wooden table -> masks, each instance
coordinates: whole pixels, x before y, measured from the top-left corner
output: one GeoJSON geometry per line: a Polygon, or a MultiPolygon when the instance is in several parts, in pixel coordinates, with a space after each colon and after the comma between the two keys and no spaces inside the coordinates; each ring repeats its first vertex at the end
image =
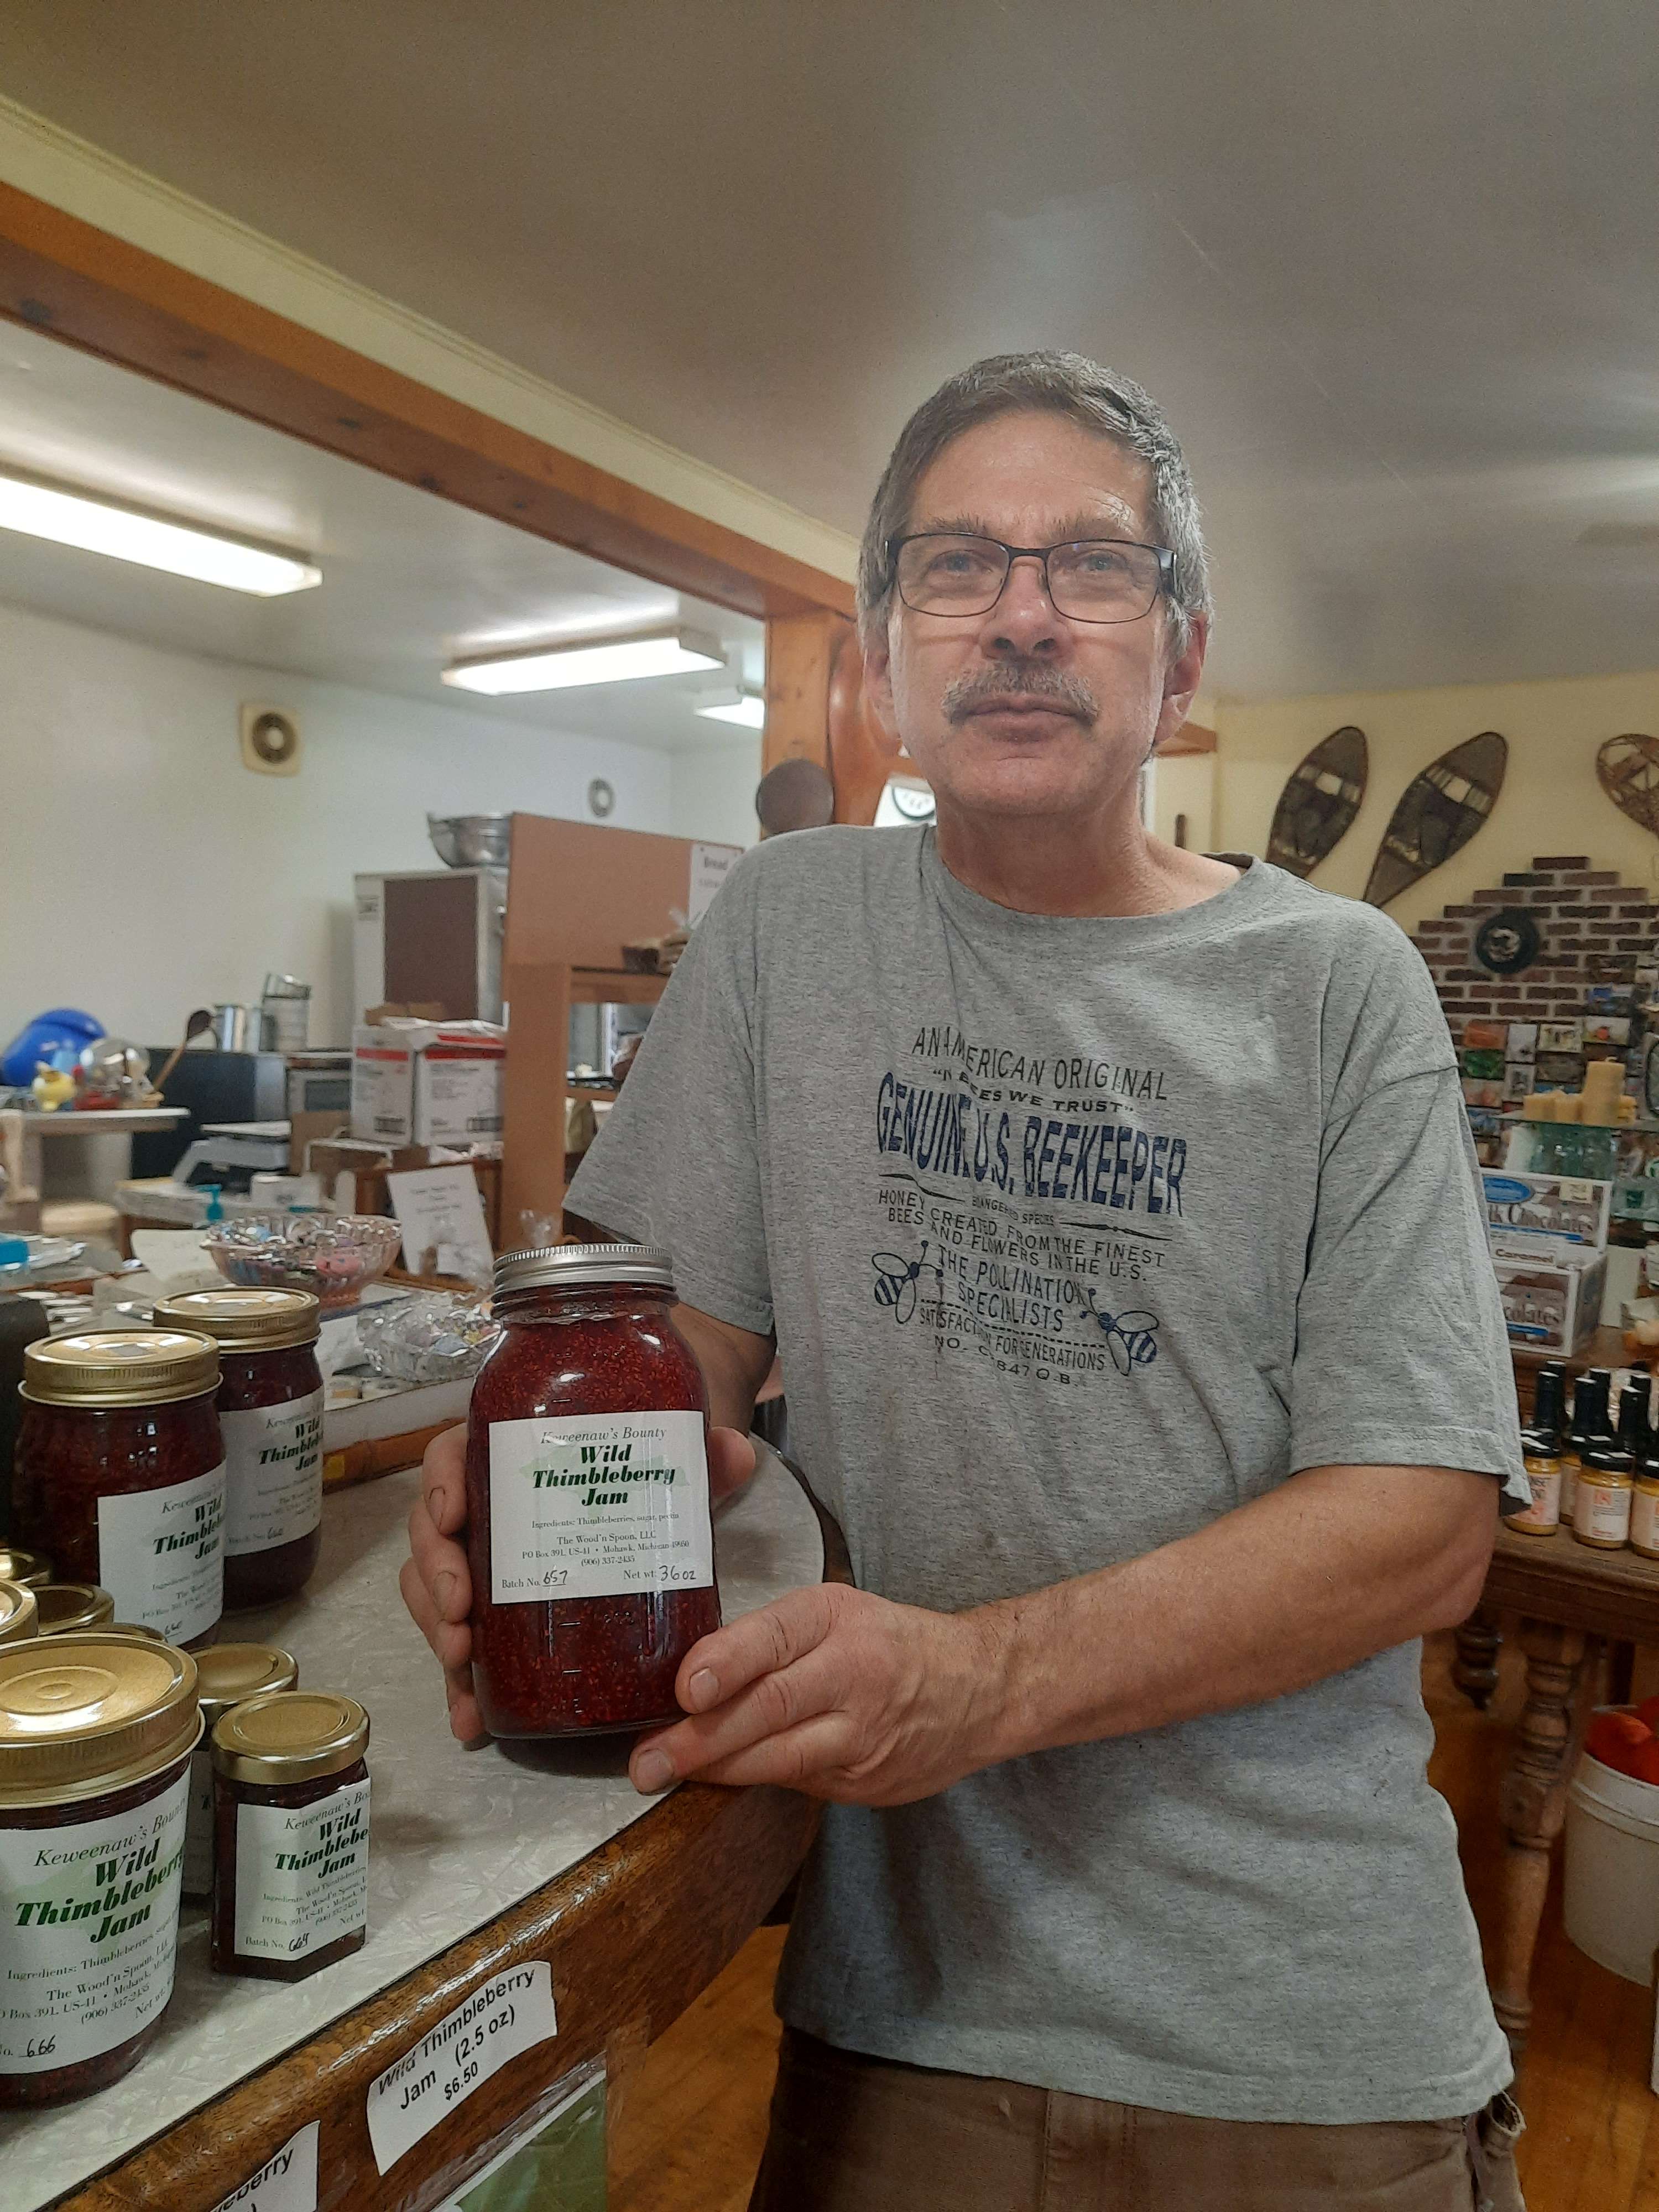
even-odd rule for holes
{"type": "MultiPolygon", "coordinates": [[[[1457,1632],[1454,1680],[1475,1705],[1484,1707],[1497,1684],[1496,1660],[1503,1630],[1510,1622],[1526,1661],[1526,1699],[1502,1788],[1501,1810],[1506,1841],[1491,1979],[1494,2008],[1517,2057],[1524,2046],[1531,2020],[1530,1974],[1554,1844],[1564,1824],[1567,1793],[1590,1710],[1607,1662],[1635,1644],[1659,1644],[1659,1565],[1629,1549],[1607,1553],[1579,1543],[1565,1528],[1544,1537],[1500,1529],[1480,1605],[1457,1632]]],[[[1620,1332],[1604,1328],[1571,1366],[1628,1364],[1620,1332]]],[[[1530,1405],[1532,1376],[1541,1359],[1520,1354],[1516,1362],[1523,1410],[1530,1405]]]]}

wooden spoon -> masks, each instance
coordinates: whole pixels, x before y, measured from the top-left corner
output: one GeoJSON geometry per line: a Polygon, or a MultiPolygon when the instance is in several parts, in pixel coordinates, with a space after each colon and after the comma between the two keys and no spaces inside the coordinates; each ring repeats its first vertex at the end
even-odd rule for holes
{"type": "Polygon", "coordinates": [[[156,1104],[161,1103],[165,1084],[173,1073],[187,1045],[212,1024],[212,1013],[208,1008],[198,1008],[188,1015],[184,1038],[167,1058],[152,1085],[152,1098],[156,1104]]]}

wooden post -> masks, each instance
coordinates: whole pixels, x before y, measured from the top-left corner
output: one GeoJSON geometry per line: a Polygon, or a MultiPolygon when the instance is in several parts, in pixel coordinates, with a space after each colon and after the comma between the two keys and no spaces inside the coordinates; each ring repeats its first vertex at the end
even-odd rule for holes
{"type": "Polygon", "coordinates": [[[1455,1656],[1452,1669],[1453,1683],[1479,1711],[1486,1708],[1498,1684],[1497,1656],[1502,1642],[1498,1615],[1480,1607],[1455,1632],[1455,1656]]]}
{"type": "Polygon", "coordinates": [[[767,684],[766,717],[763,744],[763,773],[789,758],[802,757],[830,769],[828,708],[831,672],[837,650],[851,627],[845,618],[826,608],[810,612],[775,616],[767,623],[766,659],[767,684]]]}

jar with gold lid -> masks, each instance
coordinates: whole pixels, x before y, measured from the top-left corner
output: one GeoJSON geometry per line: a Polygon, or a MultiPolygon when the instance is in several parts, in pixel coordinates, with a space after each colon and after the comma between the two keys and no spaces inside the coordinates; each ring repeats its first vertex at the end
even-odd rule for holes
{"type": "Polygon", "coordinates": [[[235,1705],[258,1695],[293,1690],[298,1684],[298,1663],[291,1654],[279,1647],[253,1643],[221,1643],[198,1654],[198,1699],[204,1719],[204,1736],[192,1759],[190,1802],[185,1849],[184,1894],[190,1899],[207,1899],[211,1895],[215,1847],[213,1782],[210,1736],[217,1720],[235,1705]]]}
{"type": "Polygon", "coordinates": [[[36,1593],[27,1586],[0,1578],[0,1646],[32,1639],[38,1634],[36,1593]]]}
{"type": "Polygon", "coordinates": [[[289,1981],[301,1979],[362,1948],[367,1935],[370,1788],[365,1757],[369,1735],[369,1717],[357,1701],[334,1692],[293,1690],[240,1702],[220,1717],[211,1733],[216,1830],[210,1962],[216,1972],[289,1981]]]}
{"type": "Polygon", "coordinates": [[[14,1481],[18,1532],[25,1544],[49,1552],[64,1578],[99,1585],[111,1593],[118,1618],[157,1629],[172,1644],[186,1646],[213,1638],[222,1611],[224,1467],[216,1399],[219,1381],[218,1347],[204,1334],[166,1329],[121,1329],[49,1338],[27,1346],[14,1481]]]}
{"type": "Polygon", "coordinates": [[[39,1634],[44,1637],[100,1629],[110,1626],[114,1620],[114,1601],[108,1591],[94,1585],[75,1583],[52,1583],[36,1593],[39,1634]]]}
{"type": "Polygon", "coordinates": [[[0,1949],[0,2108],[54,2103],[104,2088],[128,2072],[155,2035],[173,1991],[190,1757],[201,1732],[193,1659],[182,1650],[122,1637],[91,1632],[0,1648],[0,1893],[6,1900],[5,1943],[0,1949]]]}
{"type": "Polygon", "coordinates": [[[1659,1468],[1650,1462],[1640,1470],[1633,1484],[1629,1539],[1632,1547],[1648,1559],[1659,1559],[1659,1468]]]}
{"type": "Polygon", "coordinates": [[[0,1579],[34,1589],[43,1587],[52,1579],[52,1562],[42,1554],[10,1546],[0,1545],[0,1579]]]}
{"type": "Polygon", "coordinates": [[[1586,1450],[1582,1458],[1575,1498],[1573,1532],[1578,1540],[1595,1548],[1621,1549],[1627,1544],[1631,1529],[1633,1486],[1628,1455],[1612,1444],[1586,1450]]]}
{"type": "Polygon", "coordinates": [[[218,1343],[221,1378],[217,1402],[226,1463],[225,1605],[228,1611],[262,1605],[297,1594],[314,1570],[321,1542],[324,1390],[315,1349],[320,1328],[319,1300],[303,1290],[228,1285],[179,1294],[156,1305],[156,1325],[201,1332],[218,1343]]]}

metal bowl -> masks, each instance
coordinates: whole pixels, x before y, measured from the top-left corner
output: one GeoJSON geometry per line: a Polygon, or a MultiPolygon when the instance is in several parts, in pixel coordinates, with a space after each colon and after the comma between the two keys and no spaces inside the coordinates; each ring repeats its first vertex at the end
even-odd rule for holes
{"type": "Polygon", "coordinates": [[[442,817],[428,814],[427,817],[430,841],[441,860],[452,867],[489,866],[506,866],[509,860],[511,813],[489,813],[442,817]]]}

